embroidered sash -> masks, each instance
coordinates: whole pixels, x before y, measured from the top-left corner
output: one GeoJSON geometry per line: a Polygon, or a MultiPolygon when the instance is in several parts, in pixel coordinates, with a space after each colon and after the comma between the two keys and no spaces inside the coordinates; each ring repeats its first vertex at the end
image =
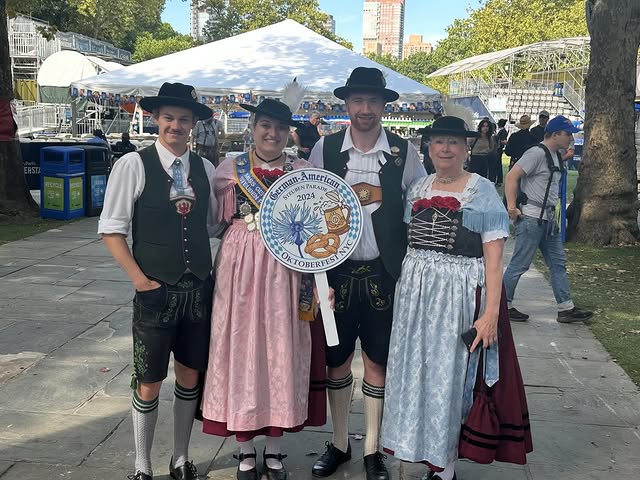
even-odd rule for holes
{"type": "Polygon", "coordinates": [[[259,209],[262,201],[268,189],[268,187],[257,177],[253,171],[253,152],[251,151],[236,157],[234,164],[234,173],[238,185],[244,194],[255,207],[259,209]]]}

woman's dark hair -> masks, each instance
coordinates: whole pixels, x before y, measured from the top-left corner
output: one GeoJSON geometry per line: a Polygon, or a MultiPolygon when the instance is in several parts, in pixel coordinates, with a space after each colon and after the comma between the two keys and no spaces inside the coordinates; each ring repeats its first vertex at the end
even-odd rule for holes
{"type": "Polygon", "coordinates": [[[500,119],[498,122],[498,126],[499,128],[503,128],[506,125],[507,121],[506,119],[500,119]]]}
{"type": "Polygon", "coordinates": [[[487,138],[492,138],[490,137],[494,134],[494,130],[495,126],[494,125],[491,121],[484,119],[478,124],[477,131],[482,134],[482,128],[485,124],[489,126],[489,130],[487,133],[487,138]]]}

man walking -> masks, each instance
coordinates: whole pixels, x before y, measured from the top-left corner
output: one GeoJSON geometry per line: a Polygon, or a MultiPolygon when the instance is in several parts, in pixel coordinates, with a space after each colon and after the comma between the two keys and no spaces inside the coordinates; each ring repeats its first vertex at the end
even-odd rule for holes
{"type": "Polygon", "coordinates": [[[557,322],[568,323],[590,320],[593,312],[575,307],[570,295],[568,278],[566,271],[566,257],[555,217],[555,209],[558,199],[559,183],[564,167],[558,151],[569,147],[577,128],[565,116],[557,116],[546,125],[544,139],[540,146],[533,147],[526,151],[506,176],[505,193],[509,217],[515,222],[516,236],[513,255],[504,275],[504,281],[509,309],[509,313],[511,321],[526,321],[529,317],[512,306],[515,292],[520,277],[528,270],[537,250],[540,249],[550,273],[550,281],[558,307],[557,322]],[[516,204],[519,188],[527,197],[521,206],[516,204]]]}
{"type": "Polygon", "coordinates": [[[509,170],[517,162],[528,148],[537,143],[529,129],[533,122],[529,115],[522,115],[516,125],[519,130],[509,136],[504,152],[507,156],[511,157],[510,161],[509,170]]]}
{"type": "Polygon", "coordinates": [[[407,246],[406,226],[403,222],[403,193],[415,179],[426,175],[415,147],[400,137],[382,128],[381,122],[385,104],[398,99],[398,93],[387,88],[383,73],[375,68],[356,67],[351,74],[345,85],[334,90],[334,96],[344,100],[352,124],[346,130],[321,138],[312,150],[310,160],[317,167],[326,169],[344,178],[355,189],[363,208],[363,233],[359,244],[349,259],[338,267],[328,272],[329,284],[336,292],[335,313],[340,345],[327,348],[328,381],[327,386],[334,433],[333,442],[327,444],[327,450],[311,469],[314,476],[323,477],[332,475],[340,465],[351,458],[351,447],[348,440],[348,422],[353,382],[351,367],[357,339],[361,342],[364,371],[362,390],[364,396],[366,435],[364,446],[364,462],[367,480],[386,480],[390,478],[378,445],[384,398],[385,373],[392,322],[394,292],[407,246]]]}
{"type": "Polygon", "coordinates": [[[214,166],[187,149],[189,133],[198,118],[206,119],[212,114],[210,109],[194,100],[197,96],[193,87],[177,83],[164,83],[156,97],[145,97],[140,101],[141,107],[150,112],[159,129],[159,137],[155,144],[136,152],[126,154],[115,164],[109,180],[99,224],[99,232],[110,252],[130,278],[136,291],[133,303],[133,353],[134,361],[132,410],[136,458],[134,475],[127,477],[132,480],[152,480],[151,450],[158,413],[158,397],[162,382],[167,376],[170,353],[173,352],[176,381],[173,410],[174,420],[174,453],[169,466],[171,477],[178,480],[193,480],[198,478],[197,470],[188,457],[188,447],[199,392],[198,375],[207,365],[213,283],[210,272],[212,267],[209,234],[216,231],[217,206],[213,192],[214,166]],[[132,228],[132,252],[125,240],[132,228]]]}
{"type": "Polygon", "coordinates": [[[221,122],[211,116],[207,117],[209,118],[198,121],[193,129],[192,136],[192,148],[200,157],[205,158],[211,162],[214,166],[218,166],[219,140],[224,134],[221,122]]]}

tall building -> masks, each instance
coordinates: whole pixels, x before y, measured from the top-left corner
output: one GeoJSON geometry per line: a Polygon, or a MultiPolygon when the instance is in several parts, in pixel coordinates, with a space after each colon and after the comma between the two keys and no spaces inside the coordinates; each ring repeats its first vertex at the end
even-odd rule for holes
{"type": "Polygon", "coordinates": [[[433,48],[432,44],[427,42],[423,42],[423,35],[410,34],[408,42],[405,42],[403,46],[403,59],[404,59],[416,53],[421,52],[425,52],[429,54],[433,52],[433,48]]]}
{"type": "Polygon", "coordinates": [[[363,53],[376,53],[372,50],[366,48],[374,48],[377,43],[381,45],[381,54],[388,54],[397,58],[402,58],[404,30],[405,0],[365,0],[363,14],[363,53]]]}
{"type": "Polygon", "coordinates": [[[209,15],[205,7],[201,6],[199,0],[191,0],[190,17],[190,34],[194,40],[203,40],[203,30],[209,18],[209,15]]]}
{"type": "Polygon", "coordinates": [[[326,30],[333,34],[335,34],[335,20],[333,16],[329,14],[326,14],[328,18],[327,19],[324,26],[326,30]]]}

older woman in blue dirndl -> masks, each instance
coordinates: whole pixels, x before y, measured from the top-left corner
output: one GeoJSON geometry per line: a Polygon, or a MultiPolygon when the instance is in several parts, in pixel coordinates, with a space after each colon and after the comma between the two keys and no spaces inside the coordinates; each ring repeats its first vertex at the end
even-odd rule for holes
{"type": "Polygon", "coordinates": [[[386,451],[405,461],[426,463],[430,469],[427,479],[455,480],[455,462],[459,456],[458,446],[462,427],[473,403],[477,372],[482,371],[479,381],[484,381],[492,394],[500,424],[500,437],[495,456],[496,460],[523,464],[532,448],[525,395],[502,291],[502,255],[509,228],[508,215],[492,183],[479,175],[465,172],[463,166],[468,154],[466,138],[477,136],[460,118],[445,115],[425,131],[430,136],[429,153],[437,173],[415,181],[408,191],[404,218],[408,226],[409,246],[396,291],[394,317],[387,371],[387,383],[382,430],[382,444],[386,451]],[[477,334],[469,349],[460,335],[474,326],[477,334]],[[480,351],[484,348],[483,369],[478,369],[480,351]]]}

